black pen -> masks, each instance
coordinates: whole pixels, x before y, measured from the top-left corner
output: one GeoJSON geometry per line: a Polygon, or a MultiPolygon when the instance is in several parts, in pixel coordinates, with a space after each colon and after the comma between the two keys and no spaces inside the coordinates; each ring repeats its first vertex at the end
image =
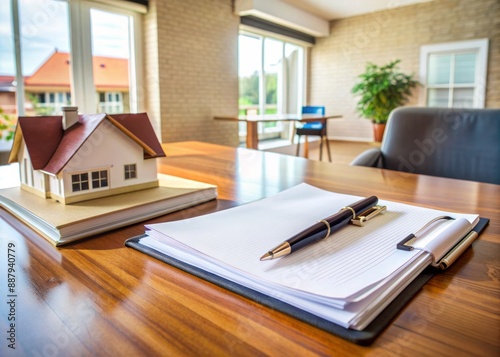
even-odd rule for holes
{"type": "Polygon", "coordinates": [[[324,219],[319,221],[301,232],[292,237],[266,253],[260,258],[261,261],[270,260],[288,255],[310,244],[327,237],[333,233],[348,225],[351,220],[356,218],[361,213],[374,206],[378,203],[378,199],[375,195],[356,202],[348,206],[343,208],[337,213],[324,219]]]}

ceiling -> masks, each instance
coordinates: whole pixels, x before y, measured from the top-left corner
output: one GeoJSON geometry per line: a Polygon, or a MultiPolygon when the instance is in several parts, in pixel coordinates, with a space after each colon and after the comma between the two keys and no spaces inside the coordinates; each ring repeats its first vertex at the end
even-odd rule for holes
{"type": "Polygon", "coordinates": [[[355,16],[402,6],[412,5],[418,3],[433,1],[434,0],[401,0],[397,1],[379,0],[281,0],[281,2],[286,3],[316,16],[325,20],[331,20],[355,16]]]}

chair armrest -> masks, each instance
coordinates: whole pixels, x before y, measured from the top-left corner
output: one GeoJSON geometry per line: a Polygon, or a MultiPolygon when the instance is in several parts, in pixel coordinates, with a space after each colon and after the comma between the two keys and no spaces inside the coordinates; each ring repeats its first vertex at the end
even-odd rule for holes
{"type": "Polygon", "coordinates": [[[356,166],[360,166],[377,167],[382,168],[382,157],[381,152],[379,148],[374,148],[367,150],[357,156],[350,164],[351,165],[356,166]]]}

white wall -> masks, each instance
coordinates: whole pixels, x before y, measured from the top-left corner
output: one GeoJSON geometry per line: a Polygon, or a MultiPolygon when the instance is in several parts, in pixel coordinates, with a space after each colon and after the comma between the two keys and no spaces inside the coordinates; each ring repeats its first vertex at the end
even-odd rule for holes
{"type": "Polygon", "coordinates": [[[68,197],[98,191],[92,190],[82,192],[72,193],[71,180],[71,175],[86,172],[102,170],[108,170],[109,174],[109,187],[97,190],[102,190],[113,189],[133,185],[156,181],[157,177],[156,159],[143,160],[143,149],[139,145],[108,121],[104,120],[91,135],[75,156],[71,159],[63,170],[62,175],[64,182],[64,189],[65,193],[64,197],[68,197]],[[126,180],[124,178],[124,164],[137,164],[137,178],[126,180]]]}

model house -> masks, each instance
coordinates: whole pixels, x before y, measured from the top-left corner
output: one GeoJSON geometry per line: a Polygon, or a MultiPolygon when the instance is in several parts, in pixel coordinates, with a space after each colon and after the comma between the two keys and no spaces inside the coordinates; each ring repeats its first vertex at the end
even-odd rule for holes
{"type": "Polygon", "coordinates": [[[20,163],[21,188],[45,198],[51,198],[66,204],[158,186],[156,162],[155,158],[165,156],[146,113],[109,115],[105,114],[78,115],[76,107],[65,107],[62,116],[20,117],[19,120],[9,161],[20,163]]]}

